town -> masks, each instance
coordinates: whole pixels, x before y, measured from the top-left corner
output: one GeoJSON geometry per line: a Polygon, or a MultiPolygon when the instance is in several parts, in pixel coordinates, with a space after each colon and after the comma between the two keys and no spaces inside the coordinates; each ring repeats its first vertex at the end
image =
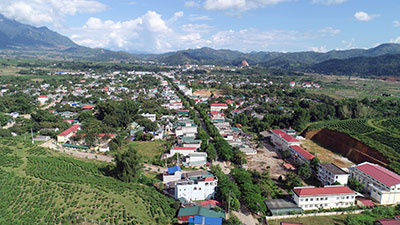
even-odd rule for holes
{"type": "MultiPolygon", "coordinates": [[[[363,152],[354,143],[346,154],[338,152],[346,142],[357,141],[349,135],[344,142],[337,137],[337,142],[330,145],[321,141],[324,129],[319,121],[340,116],[352,122],[353,115],[337,114],[332,102],[328,97],[311,93],[324,88],[324,84],[297,77],[266,76],[258,75],[239,76],[252,68],[243,60],[241,67],[226,67],[187,65],[177,67],[155,66],[150,70],[72,70],[51,72],[48,79],[33,79],[20,82],[17,77],[1,80],[0,98],[2,103],[1,126],[2,145],[9,140],[19,140],[35,146],[30,154],[34,154],[35,149],[47,149],[51,154],[113,165],[123,173],[115,176],[120,179],[137,182],[150,186],[168,198],[175,199],[176,211],[170,214],[172,220],[157,223],[202,224],[216,225],[221,224],[298,224],[299,218],[342,217],[348,225],[366,212],[376,224],[388,224],[396,220],[396,207],[400,202],[400,176],[396,161],[383,160],[380,152],[363,152]],[[310,122],[318,128],[314,130],[309,126],[310,122]],[[124,164],[124,160],[128,160],[131,164],[124,164]]],[[[37,156],[29,156],[23,159],[5,154],[3,160],[28,160],[28,167],[37,156]]],[[[118,220],[107,220],[105,216],[97,221],[113,224],[118,220]]],[[[364,106],[380,108],[378,104],[366,102],[364,106]]],[[[136,224],[137,220],[124,217],[124,221],[136,224]]],[[[78,214],[80,218],[97,218],[89,215],[78,214]]],[[[359,121],[353,120],[364,126],[365,132],[373,132],[359,121]]],[[[34,177],[43,179],[41,175],[33,172],[34,177]]],[[[1,171],[9,164],[0,164],[1,171]]],[[[82,167],[72,162],[71,167],[82,167]]],[[[391,122],[383,119],[382,124],[391,122]]],[[[334,130],[333,125],[325,126],[334,130]]]]}

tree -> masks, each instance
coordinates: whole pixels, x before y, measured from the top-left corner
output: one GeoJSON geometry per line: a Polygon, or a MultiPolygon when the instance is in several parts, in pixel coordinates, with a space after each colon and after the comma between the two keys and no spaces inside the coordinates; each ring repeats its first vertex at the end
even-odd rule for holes
{"type": "Polygon", "coordinates": [[[294,189],[292,188],[296,187],[302,186],[302,181],[299,176],[293,173],[289,173],[287,176],[285,181],[284,182],[285,186],[289,189],[294,189]]]}
{"type": "Polygon", "coordinates": [[[309,179],[311,177],[312,173],[312,171],[309,164],[308,163],[305,163],[301,164],[298,168],[297,174],[303,178],[305,179],[309,179]]]}
{"type": "Polygon", "coordinates": [[[142,172],[142,165],[141,158],[136,149],[134,149],[131,145],[128,150],[124,153],[120,154],[117,154],[115,158],[116,166],[115,170],[117,178],[125,182],[138,182],[141,176],[142,172]]]}
{"type": "Polygon", "coordinates": [[[362,193],[364,191],[364,187],[362,183],[360,183],[357,179],[353,178],[349,178],[348,182],[348,186],[352,189],[360,193],[362,193]]]}
{"type": "Polygon", "coordinates": [[[211,162],[215,161],[217,157],[217,153],[215,148],[213,144],[211,143],[209,143],[206,150],[207,156],[209,161],[211,162]]]}
{"type": "Polygon", "coordinates": [[[314,157],[311,161],[310,164],[311,168],[315,171],[318,171],[319,167],[320,161],[318,157],[314,157]]]}

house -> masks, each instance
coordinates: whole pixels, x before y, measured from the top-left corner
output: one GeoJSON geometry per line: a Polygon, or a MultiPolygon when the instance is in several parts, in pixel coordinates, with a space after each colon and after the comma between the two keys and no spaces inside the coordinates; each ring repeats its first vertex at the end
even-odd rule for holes
{"type": "Polygon", "coordinates": [[[175,133],[176,137],[183,136],[187,136],[192,137],[196,136],[197,132],[197,125],[193,124],[184,126],[179,126],[175,129],[175,133]]]}
{"type": "Polygon", "coordinates": [[[192,177],[189,179],[182,180],[177,182],[175,186],[175,199],[179,199],[183,198],[187,201],[191,201],[206,200],[214,199],[215,194],[218,183],[218,179],[211,174],[206,174],[208,175],[203,175],[199,177],[192,177]]]}
{"type": "Polygon", "coordinates": [[[43,96],[39,96],[37,99],[41,105],[45,104],[49,99],[49,96],[45,95],[41,95],[43,96]]]}
{"type": "Polygon", "coordinates": [[[224,103],[214,103],[210,105],[210,111],[215,112],[220,112],[220,111],[228,109],[228,105],[224,103]]]}
{"type": "Polygon", "coordinates": [[[182,156],[187,156],[192,153],[196,152],[197,148],[195,147],[185,147],[173,146],[170,151],[170,157],[178,153],[184,155],[182,156]]]}
{"type": "Polygon", "coordinates": [[[68,141],[69,141],[70,138],[80,129],[80,125],[74,124],[76,125],[74,125],[57,135],[57,142],[64,143],[68,141]]]}
{"type": "Polygon", "coordinates": [[[300,141],[299,141],[295,138],[291,136],[284,131],[279,129],[276,129],[271,131],[272,135],[271,136],[271,141],[275,146],[277,148],[281,150],[285,150],[289,149],[289,146],[298,145],[300,145],[300,141]]]}
{"type": "Polygon", "coordinates": [[[181,110],[177,111],[178,115],[183,116],[189,116],[189,110],[181,110]]]}
{"type": "Polygon", "coordinates": [[[290,87],[293,87],[291,88],[295,87],[295,83],[296,82],[292,81],[289,83],[290,87]]]}
{"type": "Polygon", "coordinates": [[[175,166],[173,167],[169,167],[167,172],[163,174],[163,183],[165,184],[171,182],[178,181],[182,179],[182,171],[180,167],[179,166],[175,166]]]}
{"type": "Polygon", "coordinates": [[[296,204],[304,210],[311,210],[323,208],[324,209],[336,208],[349,207],[354,205],[356,193],[347,186],[338,185],[333,186],[318,187],[296,187],[293,189],[293,193],[292,197],[296,204]]]}
{"type": "Polygon", "coordinates": [[[196,153],[191,153],[184,159],[183,164],[185,166],[202,166],[206,165],[207,161],[207,153],[205,152],[194,152],[196,153]]]}
{"type": "Polygon", "coordinates": [[[183,145],[183,147],[196,147],[196,149],[199,149],[201,146],[202,141],[200,139],[196,139],[193,137],[187,136],[183,136],[185,137],[182,137],[177,141],[183,145]]]}
{"type": "Polygon", "coordinates": [[[355,179],[365,186],[364,187],[365,191],[369,194],[371,198],[383,205],[394,204],[400,203],[400,176],[393,172],[376,164],[365,162],[350,168],[350,177],[355,179]]]}
{"type": "Polygon", "coordinates": [[[222,225],[223,218],[217,217],[219,218],[210,217],[196,216],[194,217],[189,217],[189,221],[188,219],[189,224],[198,225],[222,225]]]}
{"type": "Polygon", "coordinates": [[[290,149],[292,159],[296,160],[299,163],[310,163],[310,162],[315,156],[301,147],[297,145],[293,145],[289,146],[289,151],[290,149]]]}
{"type": "Polygon", "coordinates": [[[156,114],[150,114],[148,113],[144,114],[144,113],[140,115],[148,119],[153,122],[157,121],[156,120],[156,114]]]}
{"type": "Polygon", "coordinates": [[[218,212],[206,208],[201,206],[193,206],[195,207],[181,208],[180,209],[178,213],[178,219],[179,223],[187,223],[189,222],[189,218],[193,218],[197,216],[207,217],[214,218],[221,218],[221,219],[225,218],[225,212],[222,211],[218,212]]]}
{"type": "Polygon", "coordinates": [[[336,165],[332,163],[320,163],[319,165],[317,179],[324,185],[332,185],[336,183],[336,182],[345,185],[347,184],[349,176],[349,174],[342,169],[340,168],[336,165]]]}
{"type": "Polygon", "coordinates": [[[86,105],[82,106],[82,110],[93,110],[95,106],[93,105],[87,104],[89,105],[86,105]]]}

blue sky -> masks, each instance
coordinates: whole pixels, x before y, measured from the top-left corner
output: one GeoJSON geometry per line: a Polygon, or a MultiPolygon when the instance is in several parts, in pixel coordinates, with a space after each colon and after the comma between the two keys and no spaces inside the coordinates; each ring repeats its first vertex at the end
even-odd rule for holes
{"type": "Polygon", "coordinates": [[[229,49],[247,52],[254,51],[279,51],[283,52],[304,51],[323,51],[373,47],[382,43],[400,43],[400,2],[395,0],[239,0],[1,0],[0,5],[0,13],[12,19],[37,26],[45,26],[69,37],[76,43],[90,47],[100,47],[114,50],[159,53],[206,46],[218,49],[229,49]]]}

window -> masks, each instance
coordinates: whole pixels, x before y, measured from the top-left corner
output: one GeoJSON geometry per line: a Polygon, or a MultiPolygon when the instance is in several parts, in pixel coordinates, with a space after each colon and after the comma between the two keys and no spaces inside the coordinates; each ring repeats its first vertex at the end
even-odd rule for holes
{"type": "Polygon", "coordinates": [[[310,199],[306,198],[305,201],[308,201],[310,199]]]}
{"type": "Polygon", "coordinates": [[[325,197],[325,200],[328,200],[328,197],[325,197]]]}

